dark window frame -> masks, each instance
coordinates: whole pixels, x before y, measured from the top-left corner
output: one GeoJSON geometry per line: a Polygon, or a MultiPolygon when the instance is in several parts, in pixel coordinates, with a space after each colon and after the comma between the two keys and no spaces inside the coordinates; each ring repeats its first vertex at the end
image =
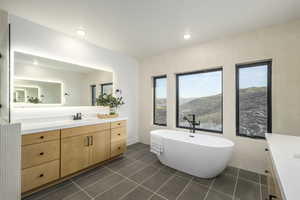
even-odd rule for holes
{"type": "Polygon", "coordinates": [[[103,87],[106,86],[110,85],[113,86],[113,83],[111,82],[107,83],[104,83],[100,84],[101,88],[101,91],[100,91],[103,96],[103,87]]]}
{"type": "Polygon", "coordinates": [[[264,60],[266,61],[261,61],[248,63],[244,64],[236,64],[236,91],[236,135],[238,136],[251,138],[256,139],[265,139],[265,137],[255,136],[250,136],[242,134],[239,133],[239,118],[240,120],[239,111],[239,69],[254,67],[257,67],[263,65],[267,65],[268,72],[267,73],[267,113],[268,117],[267,122],[267,129],[268,133],[272,133],[272,60],[264,60]]]}
{"type": "Polygon", "coordinates": [[[91,104],[92,106],[96,106],[96,85],[90,85],[91,89],[91,104]]]}
{"type": "Polygon", "coordinates": [[[166,122],[165,124],[161,123],[157,123],[156,121],[155,114],[156,96],[156,80],[159,79],[166,78],[167,81],[167,75],[161,75],[159,76],[154,76],[152,82],[153,80],[153,124],[159,126],[167,126],[167,120],[166,118],[166,122]]]}
{"type": "Polygon", "coordinates": [[[216,133],[223,134],[224,126],[223,128],[224,123],[223,118],[224,120],[223,113],[223,101],[224,97],[223,92],[224,94],[224,90],[223,85],[224,87],[223,80],[223,67],[218,67],[214,68],[195,71],[191,72],[181,73],[176,74],[176,126],[177,128],[190,129],[188,130],[192,129],[190,127],[180,126],[179,123],[179,78],[180,76],[205,73],[220,71],[221,73],[221,91],[222,89],[221,98],[221,116],[222,128],[219,132],[219,130],[213,130],[201,128],[197,128],[194,130],[200,131],[216,133]]]}

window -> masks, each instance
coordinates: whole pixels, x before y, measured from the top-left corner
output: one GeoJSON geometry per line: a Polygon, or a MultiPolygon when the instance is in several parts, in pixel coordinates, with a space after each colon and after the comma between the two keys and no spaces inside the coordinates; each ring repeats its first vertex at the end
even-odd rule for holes
{"type": "Polygon", "coordinates": [[[111,83],[103,83],[105,84],[101,84],[101,94],[112,94],[113,92],[113,84],[111,83]]]}
{"type": "Polygon", "coordinates": [[[91,88],[91,105],[94,106],[96,105],[96,85],[92,85],[90,86],[91,88]]]}
{"type": "Polygon", "coordinates": [[[236,67],[236,83],[237,87],[236,96],[236,127],[237,135],[242,136],[257,138],[265,138],[264,134],[267,132],[271,132],[271,60],[266,62],[261,62],[252,64],[238,65],[236,67]]]}
{"type": "Polygon", "coordinates": [[[223,119],[222,115],[223,109],[222,105],[223,103],[222,80],[222,68],[213,69],[189,73],[177,74],[176,77],[176,88],[177,92],[176,111],[176,126],[180,128],[190,128],[189,123],[184,119],[185,115],[187,117],[192,114],[195,114],[196,118],[196,122],[200,122],[200,125],[195,126],[197,130],[199,130],[222,133],[223,129],[223,119]]]}
{"type": "Polygon", "coordinates": [[[153,123],[156,125],[166,126],[167,124],[167,81],[167,77],[165,76],[161,76],[157,77],[154,77],[153,80],[154,95],[152,96],[154,97],[153,102],[153,123]]]}

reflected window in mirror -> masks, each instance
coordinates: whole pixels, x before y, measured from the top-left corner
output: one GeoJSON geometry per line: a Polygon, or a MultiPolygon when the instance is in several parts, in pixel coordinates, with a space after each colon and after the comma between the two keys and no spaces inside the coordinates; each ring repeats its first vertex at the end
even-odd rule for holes
{"type": "Polygon", "coordinates": [[[104,94],[112,94],[113,92],[113,83],[105,83],[101,84],[101,92],[102,96],[104,94]]]}
{"type": "Polygon", "coordinates": [[[91,105],[94,106],[96,105],[96,85],[91,85],[91,105]]]}
{"type": "Polygon", "coordinates": [[[60,82],[49,81],[39,80],[34,80],[30,78],[23,78],[15,77],[14,81],[13,102],[17,104],[25,104],[23,105],[30,104],[62,104],[63,98],[62,99],[63,84],[60,82]]]}

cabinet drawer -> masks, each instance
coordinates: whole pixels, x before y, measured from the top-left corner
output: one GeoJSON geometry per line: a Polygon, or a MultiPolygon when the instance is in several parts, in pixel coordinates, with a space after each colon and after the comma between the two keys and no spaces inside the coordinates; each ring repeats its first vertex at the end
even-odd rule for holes
{"type": "Polygon", "coordinates": [[[123,153],[126,151],[126,142],[124,141],[120,141],[122,142],[112,142],[111,145],[111,157],[114,157],[123,153]]]}
{"type": "Polygon", "coordinates": [[[56,160],[45,164],[30,168],[26,169],[22,171],[22,193],[33,189],[38,187],[55,180],[59,178],[59,162],[60,161],[56,160]]]}
{"type": "Polygon", "coordinates": [[[113,142],[121,140],[126,140],[126,127],[122,127],[118,128],[115,128],[111,130],[111,141],[113,142]]]}
{"type": "Polygon", "coordinates": [[[110,123],[100,123],[102,124],[91,125],[78,127],[72,128],[62,129],[61,132],[61,138],[73,137],[76,136],[83,135],[100,131],[102,131],[110,129],[110,123]]]}
{"type": "Polygon", "coordinates": [[[60,155],[60,144],[59,140],[53,140],[55,141],[51,141],[37,144],[27,145],[22,147],[22,169],[38,165],[47,162],[54,160],[59,159],[60,155]]]}
{"type": "Polygon", "coordinates": [[[111,127],[112,129],[122,127],[126,127],[126,120],[122,120],[122,121],[111,122],[111,127]]]}
{"type": "Polygon", "coordinates": [[[60,130],[56,130],[52,131],[42,132],[38,133],[25,135],[22,136],[22,145],[26,145],[40,143],[53,140],[58,140],[60,137],[60,130]]]}

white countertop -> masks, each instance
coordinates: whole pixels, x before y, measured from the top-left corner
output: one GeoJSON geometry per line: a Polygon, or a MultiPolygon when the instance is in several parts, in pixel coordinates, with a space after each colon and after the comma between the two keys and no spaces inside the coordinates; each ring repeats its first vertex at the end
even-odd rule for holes
{"type": "Polygon", "coordinates": [[[286,200],[299,200],[300,178],[300,137],[294,136],[282,135],[273,133],[271,134],[266,134],[267,141],[272,158],[273,163],[275,168],[275,172],[281,188],[283,195],[286,200]]]}
{"type": "Polygon", "coordinates": [[[74,120],[54,121],[49,122],[33,123],[22,123],[21,126],[21,133],[22,135],[47,131],[60,129],[76,127],[81,126],[97,124],[111,122],[123,120],[127,120],[127,117],[116,117],[118,118],[103,119],[93,118],[78,120],[74,120]]]}

